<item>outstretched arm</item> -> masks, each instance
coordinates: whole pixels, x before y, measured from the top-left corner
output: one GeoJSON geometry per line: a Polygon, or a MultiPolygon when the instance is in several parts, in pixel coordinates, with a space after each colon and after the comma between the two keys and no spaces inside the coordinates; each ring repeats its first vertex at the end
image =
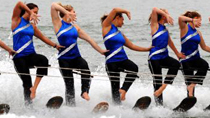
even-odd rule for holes
{"type": "Polygon", "coordinates": [[[63,48],[63,46],[61,46],[53,42],[42,34],[40,30],[38,29],[36,25],[33,25],[34,29],[34,33],[35,31],[34,36],[35,36],[40,39],[47,44],[59,50],[61,48],[63,48]]]}
{"type": "Polygon", "coordinates": [[[148,47],[141,47],[134,44],[124,35],[123,35],[125,39],[125,46],[132,50],[144,52],[142,51],[149,51],[152,49],[150,48],[154,48],[152,46],[148,47]]]}
{"type": "Polygon", "coordinates": [[[205,51],[210,52],[210,47],[206,45],[206,44],[200,31],[198,31],[198,32],[200,36],[200,40],[201,38],[200,44],[201,48],[205,51]]]}
{"type": "Polygon", "coordinates": [[[173,51],[176,55],[178,59],[184,59],[185,57],[185,55],[184,55],[178,51],[173,42],[170,36],[169,37],[168,44],[173,51]]]}
{"type": "Polygon", "coordinates": [[[109,51],[101,49],[95,41],[87,34],[81,29],[80,28],[80,27],[75,24],[74,25],[77,29],[78,30],[79,38],[80,38],[86,41],[97,51],[103,55],[107,52],[109,51]]]}
{"type": "Polygon", "coordinates": [[[10,55],[14,55],[16,52],[5,44],[4,42],[0,40],[0,46],[7,51],[8,51],[10,55]]]}

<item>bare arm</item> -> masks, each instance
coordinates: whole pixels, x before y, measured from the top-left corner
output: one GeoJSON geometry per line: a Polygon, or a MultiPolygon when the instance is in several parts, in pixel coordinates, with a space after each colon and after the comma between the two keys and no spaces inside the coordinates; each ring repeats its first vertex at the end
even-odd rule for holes
{"type": "Polygon", "coordinates": [[[172,25],[173,25],[173,20],[168,13],[167,13],[162,10],[155,7],[152,9],[151,17],[150,21],[151,19],[151,26],[150,24],[152,31],[151,32],[152,36],[158,29],[158,25],[159,27],[158,22],[158,15],[160,15],[166,17],[168,23],[172,25]]]}
{"type": "Polygon", "coordinates": [[[151,46],[147,48],[145,47],[141,47],[134,44],[124,35],[123,35],[125,39],[125,46],[132,50],[144,52],[142,51],[150,51],[152,47],[153,48],[152,46],[151,46]]]}
{"type": "Polygon", "coordinates": [[[34,33],[35,31],[34,36],[35,36],[40,39],[47,44],[59,50],[61,48],[63,48],[63,46],[57,45],[57,44],[53,42],[42,34],[41,31],[36,27],[38,26],[33,25],[34,29],[34,33]]]}
{"type": "Polygon", "coordinates": [[[170,36],[169,37],[168,44],[173,51],[175,53],[179,60],[181,57],[182,59],[185,58],[185,55],[184,55],[177,50],[170,36]]]}
{"type": "Polygon", "coordinates": [[[75,20],[76,16],[75,13],[71,13],[65,9],[57,3],[53,2],[51,6],[51,16],[53,25],[56,33],[57,33],[61,26],[61,20],[58,13],[60,12],[64,14],[69,16],[69,18],[71,21],[75,21],[76,19],[75,20]]]}
{"type": "Polygon", "coordinates": [[[80,28],[80,27],[75,24],[74,26],[76,27],[78,31],[79,37],[80,38],[86,41],[97,51],[103,55],[107,52],[109,51],[101,49],[95,41],[87,34],[81,29],[80,28]]]}
{"type": "Polygon", "coordinates": [[[205,51],[210,52],[210,47],[206,45],[206,44],[200,31],[198,31],[198,32],[200,36],[200,40],[201,38],[200,44],[201,48],[205,51]]]}
{"type": "Polygon", "coordinates": [[[119,13],[124,13],[129,17],[127,18],[131,19],[130,12],[124,9],[118,8],[114,8],[109,14],[102,24],[103,27],[107,27],[111,25],[111,23],[118,12],[119,13]]]}
{"type": "Polygon", "coordinates": [[[9,47],[3,42],[0,40],[0,46],[7,51],[8,51],[10,55],[16,54],[15,53],[15,51],[9,47]]]}
{"type": "Polygon", "coordinates": [[[37,16],[37,15],[30,10],[23,2],[19,1],[16,5],[13,10],[12,21],[12,27],[11,25],[12,30],[16,28],[20,22],[20,15],[22,10],[24,10],[32,17],[30,19],[35,21],[36,24],[38,19],[37,16]]]}

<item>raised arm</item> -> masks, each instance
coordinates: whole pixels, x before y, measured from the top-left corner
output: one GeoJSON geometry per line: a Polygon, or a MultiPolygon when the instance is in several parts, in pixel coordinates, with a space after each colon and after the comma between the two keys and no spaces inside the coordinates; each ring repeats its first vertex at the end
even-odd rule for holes
{"type": "Polygon", "coordinates": [[[166,10],[162,10],[155,7],[152,9],[152,11],[149,21],[150,19],[151,24],[152,25],[150,25],[152,30],[152,34],[154,34],[158,29],[158,15],[160,15],[166,17],[167,22],[172,25],[173,25],[173,20],[166,10]]]}
{"type": "Polygon", "coordinates": [[[103,21],[102,26],[105,27],[109,27],[114,19],[117,13],[125,13],[129,19],[130,21],[131,17],[130,12],[127,10],[119,8],[114,8],[109,14],[105,20],[103,21]]]}
{"type": "Polygon", "coordinates": [[[38,26],[33,25],[34,29],[34,36],[35,36],[40,39],[47,44],[59,50],[61,48],[63,48],[63,46],[61,46],[53,42],[42,34],[41,31],[36,27],[38,26]]]}
{"type": "Polygon", "coordinates": [[[30,16],[30,20],[34,20],[35,23],[37,23],[38,17],[37,19],[37,15],[26,6],[23,2],[19,1],[16,5],[13,10],[12,21],[12,27],[11,25],[12,30],[16,28],[20,22],[21,12],[22,10],[26,10],[24,11],[27,12],[30,16]]]}
{"type": "Polygon", "coordinates": [[[51,6],[51,16],[53,25],[56,33],[57,33],[61,26],[61,20],[59,14],[59,12],[63,13],[64,15],[68,15],[70,20],[73,21],[77,20],[76,19],[76,14],[75,13],[71,13],[65,9],[57,3],[53,2],[51,6]]]}
{"type": "Polygon", "coordinates": [[[152,46],[148,47],[141,47],[134,44],[124,35],[123,35],[125,39],[125,46],[132,50],[144,52],[144,51],[147,52],[145,51],[149,51],[152,49],[150,48],[154,48],[152,46]]]}
{"type": "Polygon", "coordinates": [[[77,25],[75,23],[74,25],[76,28],[78,32],[79,38],[80,38],[86,41],[97,51],[101,54],[103,55],[107,52],[109,51],[101,49],[95,41],[87,34],[77,25]]]}

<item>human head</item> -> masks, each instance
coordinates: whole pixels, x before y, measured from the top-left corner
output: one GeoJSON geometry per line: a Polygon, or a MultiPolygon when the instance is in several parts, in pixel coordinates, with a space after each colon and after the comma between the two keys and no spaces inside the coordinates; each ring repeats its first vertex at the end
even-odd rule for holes
{"type": "MultiPolygon", "coordinates": [[[[199,23],[197,24],[201,24],[201,16],[198,12],[194,11],[188,11],[186,12],[182,15],[193,19],[198,19],[199,23]]],[[[199,25],[195,25],[196,28],[197,26],[197,28],[201,26],[199,25]]],[[[187,23],[187,22],[186,21],[186,23],[187,23]]]]}
{"type": "MultiPolygon", "coordinates": [[[[124,19],[122,13],[116,13],[116,14],[112,22],[117,22],[117,27],[123,27],[121,26],[125,23],[123,23],[124,19]]],[[[102,24],[104,20],[109,16],[107,15],[105,15],[101,17],[101,24],[102,24]]]]}
{"type": "MultiPolygon", "coordinates": [[[[70,5],[63,5],[60,3],[58,3],[59,5],[65,9],[70,12],[74,12],[75,14],[75,12],[72,6],[70,5]]],[[[64,14],[60,12],[59,14],[62,19],[65,15],[64,14]]]]}
{"type": "MultiPolygon", "coordinates": [[[[29,3],[25,5],[27,6],[27,7],[35,13],[38,14],[38,11],[39,9],[37,5],[33,3],[29,3]]],[[[25,10],[22,10],[20,16],[21,17],[25,14],[25,10]]]]}

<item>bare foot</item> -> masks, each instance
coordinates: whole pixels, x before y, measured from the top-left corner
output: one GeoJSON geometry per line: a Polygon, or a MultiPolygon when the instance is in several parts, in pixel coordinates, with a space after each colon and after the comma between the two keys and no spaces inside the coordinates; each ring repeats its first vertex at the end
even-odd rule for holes
{"type": "Polygon", "coordinates": [[[154,92],[154,96],[157,97],[159,97],[165,89],[167,85],[168,84],[163,84],[159,89],[154,92]]]}
{"type": "Polygon", "coordinates": [[[33,99],[35,98],[36,94],[36,92],[34,88],[32,87],[31,86],[30,91],[31,91],[30,98],[33,99]]]}
{"type": "Polygon", "coordinates": [[[87,92],[85,92],[82,94],[82,98],[88,101],[90,100],[90,98],[87,92]]]}
{"type": "Polygon", "coordinates": [[[188,92],[189,96],[189,97],[193,97],[193,92],[195,85],[196,84],[189,84],[191,85],[187,86],[187,89],[189,93],[188,92]]]}
{"type": "Polygon", "coordinates": [[[126,93],[126,91],[122,89],[119,90],[119,91],[121,95],[121,99],[123,102],[126,98],[125,99],[126,93]]]}

